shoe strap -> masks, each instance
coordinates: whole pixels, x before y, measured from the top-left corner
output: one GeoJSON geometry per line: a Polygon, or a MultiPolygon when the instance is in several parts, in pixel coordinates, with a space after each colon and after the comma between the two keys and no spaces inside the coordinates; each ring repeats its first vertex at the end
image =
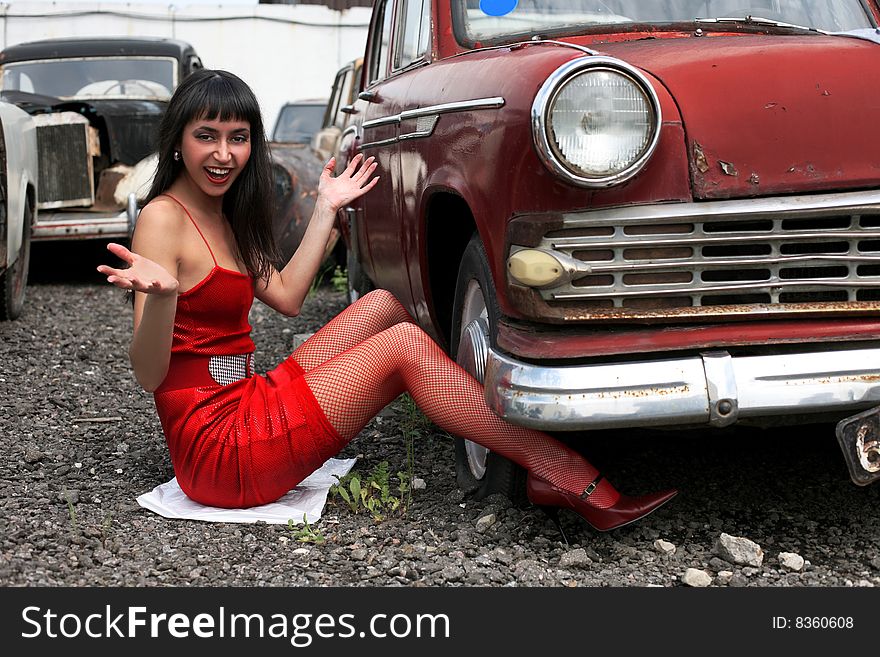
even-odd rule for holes
{"type": "Polygon", "coordinates": [[[595,491],[601,481],[604,477],[603,473],[599,473],[596,477],[584,490],[581,494],[580,498],[585,500],[595,491]]]}

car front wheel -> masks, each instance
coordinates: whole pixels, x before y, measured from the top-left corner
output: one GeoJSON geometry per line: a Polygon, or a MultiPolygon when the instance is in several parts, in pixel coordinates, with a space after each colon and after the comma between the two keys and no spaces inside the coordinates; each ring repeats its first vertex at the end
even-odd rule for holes
{"type": "MultiPolygon", "coordinates": [[[[460,264],[455,294],[453,316],[452,352],[461,366],[482,383],[487,349],[490,343],[490,336],[499,315],[493,282],[486,253],[479,236],[475,233],[466,248],[460,264]]],[[[455,438],[456,469],[458,484],[465,491],[481,498],[493,493],[503,493],[515,502],[524,499],[525,484],[525,472],[521,467],[497,453],[469,440],[455,438]]]]}
{"type": "Polygon", "coordinates": [[[0,301],[0,320],[14,320],[22,313],[29,267],[31,239],[31,208],[26,204],[23,222],[22,244],[18,256],[13,264],[0,275],[0,293],[2,297],[0,301]]]}

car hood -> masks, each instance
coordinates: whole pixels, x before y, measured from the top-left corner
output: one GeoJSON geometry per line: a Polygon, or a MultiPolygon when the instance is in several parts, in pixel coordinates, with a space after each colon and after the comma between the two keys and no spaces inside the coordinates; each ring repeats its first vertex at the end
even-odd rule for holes
{"type": "Polygon", "coordinates": [[[79,105],[89,107],[94,114],[102,118],[106,128],[112,162],[117,162],[132,166],[155,151],[158,127],[168,102],[148,100],[93,100],[86,102],[73,102],[64,104],[71,106],[79,105]]]}
{"type": "Polygon", "coordinates": [[[755,35],[733,36],[709,35],[701,37],[644,40],[603,45],[602,50],[650,73],[666,87],[676,101],[686,134],[694,198],[717,199],[877,186],[880,175],[880,132],[874,124],[880,105],[880,87],[872,82],[880,68],[880,45],[856,38],[826,35],[755,35]]]}

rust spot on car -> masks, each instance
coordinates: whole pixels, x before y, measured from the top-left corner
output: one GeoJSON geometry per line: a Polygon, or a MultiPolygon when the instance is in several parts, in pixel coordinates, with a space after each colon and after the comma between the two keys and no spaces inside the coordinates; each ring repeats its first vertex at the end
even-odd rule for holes
{"type": "Polygon", "coordinates": [[[670,396],[685,395],[689,393],[690,389],[689,385],[679,385],[681,386],[663,387],[650,386],[638,389],[629,389],[597,391],[594,396],[599,399],[647,398],[658,396],[670,396]]]}
{"type": "Polygon", "coordinates": [[[738,174],[736,167],[732,163],[720,160],[719,161],[719,165],[722,171],[725,175],[732,176],[737,176],[738,174]]]}
{"type": "Polygon", "coordinates": [[[693,148],[695,165],[700,173],[705,173],[708,171],[709,167],[706,157],[701,145],[697,142],[694,142],[693,148]]]}

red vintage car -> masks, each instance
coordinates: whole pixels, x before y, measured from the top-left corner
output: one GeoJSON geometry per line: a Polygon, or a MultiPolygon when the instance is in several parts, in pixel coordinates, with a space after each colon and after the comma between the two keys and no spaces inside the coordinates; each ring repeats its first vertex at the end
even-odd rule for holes
{"type": "MultiPolygon", "coordinates": [[[[360,89],[342,151],[376,156],[383,182],[339,217],[351,256],[349,270],[353,297],[374,285],[392,290],[430,333],[483,382],[488,405],[512,423],[554,431],[643,426],[715,426],[837,420],[880,404],[880,133],[875,126],[880,103],[880,8],[875,0],[671,0],[376,0],[360,89]]],[[[478,492],[511,491],[518,485],[514,466],[478,446],[459,441],[459,481],[478,492]]],[[[856,484],[880,478],[877,414],[870,410],[855,423],[842,424],[838,432],[856,484]]]]}

